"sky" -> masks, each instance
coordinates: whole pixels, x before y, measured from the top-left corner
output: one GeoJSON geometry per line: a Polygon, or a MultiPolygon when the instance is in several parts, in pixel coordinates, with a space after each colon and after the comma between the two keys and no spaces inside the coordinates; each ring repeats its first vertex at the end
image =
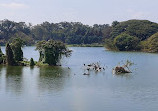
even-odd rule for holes
{"type": "Polygon", "coordinates": [[[70,22],[81,22],[84,24],[90,25],[97,24],[110,24],[114,21],[116,20],[120,22],[125,21],[130,19],[134,19],[149,20],[153,22],[157,22],[158,24],[158,13],[157,15],[158,8],[157,3],[158,5],[158,0],[0,0],[0,20],[7,19],[18,22],[22,21],[28,23],[32,23],[33,25],[38,24],[39,24],[46,21],[56,23],[65,21],[70,22]]]}

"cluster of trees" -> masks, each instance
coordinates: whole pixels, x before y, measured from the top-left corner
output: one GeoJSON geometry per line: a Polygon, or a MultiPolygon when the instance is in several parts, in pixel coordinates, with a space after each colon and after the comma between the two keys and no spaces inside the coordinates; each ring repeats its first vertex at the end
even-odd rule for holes
{"type": "Polygon", "coordinates": [[[138,50],[152,52],[158,52],[158,43],[157,45],[158,37],[158,24],[153,22],[151,22],[147,20],[128,20],[130,21],[121,22],[115,21],[112,23],[110,37],[105,39],[105,46],[109,49],[114,50],[125,51],[138,50]]]}
{"type": "Polygon", "coordinates": [[[0,45],[5,45],[7,41],[9,41],[15,38],[22,38],[25,42],[26,45],[33,45],[37,42],[39,41],[46,40],[46,41],[51,39],[55,40],[59,40],[63,42],[63,43],[72,44],[87,44],[98,43],[102,43],[104,42],[104,38],[109,38],[109,35],[112,29],[111,28],[108,24],[100,25],[96,24],[92,26],[84,25],[82,23],[78,22],[66,22],[54,23],[44,22],[41,24],[37,24],[39,25],[32,26],[31,23],[28,24],[24,22],[20,22],[18,23],[13,21],[7,20],[1,20],[0,23],[0,45]]]}
{"type": "Polygon", "coordinates": [[[58,64],[63,55],[67,57],[69,57],[71,54],[71,50],[70,50],[61,42],[59,41],[49,40],[47,41],[41,41],[36,44],[36,50],[38,50],[40,54],[39,62],[44,63],[44,64],[47,63],[49,65],[53,65],[53,66],[57,65],[57,62],[58,64]]]}
{"type": "MultiPolygon", "coordinates": [[[[60,61],[63,55],[67,57],[71,55],[71,52],[66,46],[63,42],[51,40],[47,40],[49,41],[41,41],[36,44],[36,50],[38,50],[40,54],[40,56],[38,64],[46,64],[56,66],[60,61]]],[[[24,61],[23,58],[23,53],[22,48],[24,43],[22,39],[18,38],[14,39],[13,40],[11,43],[7,43],[6,46],[6,55],[3,54],[1,50],[0,51],[0,64],[4,64],[14,66],[22,66],[27,65],[34,66],[35,64],[35,63],[32,57],[30,60],[30,62],[28,61],[24,61]]]]}

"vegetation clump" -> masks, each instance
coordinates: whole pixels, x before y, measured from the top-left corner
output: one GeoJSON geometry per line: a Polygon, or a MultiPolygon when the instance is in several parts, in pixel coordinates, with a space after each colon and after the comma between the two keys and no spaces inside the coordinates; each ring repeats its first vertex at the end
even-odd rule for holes
{"type": "Polygon", "coordinates": [[[138,50],[139,39],[136,37],[131,36],[125,33],[123,33],[114,38],[114,45],[119,49],[117,50],[123,51],[138,50]]]}
{"type": "Polygon", "coordinates": [[[10,66],[16,65],[16,64],[13,53],[12,49],[9,43],[7,43],[6,48],[6,64],[8,65],[12,65],[10,66]]]}
{"type": "Polygon", "coordinates": [[[49,40],[47,41],[41,41],[36,44],[36,50],[38,50],[40,54],[39,62],[43,63],[43,64],[47,63],[45,64],[56,66],[59,62],[62,57],[62,56],[66,56],[66,57],[70,56],[71,52],[70,49],[69,51],[65,44],[59,41],[49,40]]]}
{"type": "Polygon", "coordinates": [[[34,66],[35,64],[34,60],[33,59],[32,57],[30,60],[30,66],[34,66]]]}
{"type": "Polygon", "coordinates": [[[24,44],[24,41],[23,40],[19,38],[16,38],[12,40],[11,45],[12,51],[13,49],[14,58],[16,62],[23,61],[23,53],[22,48],[24,44]]]}

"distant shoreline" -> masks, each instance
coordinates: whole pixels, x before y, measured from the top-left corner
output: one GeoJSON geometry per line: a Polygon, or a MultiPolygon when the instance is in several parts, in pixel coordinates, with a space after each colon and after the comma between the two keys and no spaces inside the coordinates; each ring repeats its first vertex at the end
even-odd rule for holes
{"type": "Polygon", "coordinates": [[[102,44],[68,44],[65,46],[70,47],[104,47],[104,45],[102,44]]]}

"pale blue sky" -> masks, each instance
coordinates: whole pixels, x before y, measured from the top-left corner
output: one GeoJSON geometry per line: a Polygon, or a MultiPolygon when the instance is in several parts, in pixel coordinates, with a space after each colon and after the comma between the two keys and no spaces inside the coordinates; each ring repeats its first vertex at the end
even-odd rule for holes
{"type": "Polygon", "coordinates": [[[0,20],[5,19],[7,19],[12,20],[17,22],[21,21],[30,22],[34,24],[38,24],[44,22],[44,21],[55,22],[67,21],[70,22],[81,22],[85,24],[92,25],[96,23],[99,24],[110,24],[115,20],[119,21],[123,21],[131,19],[146,19],[154,22],[158,22],[158,8],[157,3],[158,5],[158,0],[0,0],[0,20]]]}

